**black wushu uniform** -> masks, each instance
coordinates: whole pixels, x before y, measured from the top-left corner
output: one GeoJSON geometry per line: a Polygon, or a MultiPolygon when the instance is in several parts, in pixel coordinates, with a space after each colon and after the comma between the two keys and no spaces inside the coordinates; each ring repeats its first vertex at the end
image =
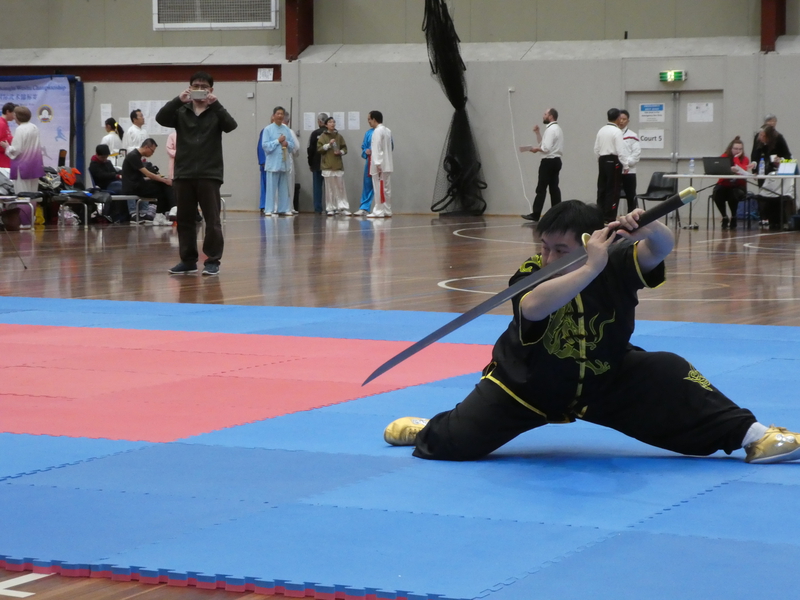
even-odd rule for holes
{"type": "MultiPolygon", "coordinates": [[[[637,244],[617,243],[610,252],[607,266],[578,296],[542,321],[529,321],[521,315],[520,302],[528,290],[513,299],[514,318],[494,346],[492,359],[475,389],[452,410],[436,415],[416,437],[415,457],[443,460],[473,460],[485,456],[523,432],[551,423],[568,423],[580,419],[612,428],[651,445],[688,455],[707,455],[723,449],[727,454],[739,448],[747,430],[756,420],[751,411],[739,407],[719,391],[683,358],[669,352],[648,352],[629,343],[634,329],[638,289],[661,286],[665,279],[664,262],[647,274],[642,273],[637,262],[637,244]]],[[[541,254],[528,259],[510,280],[510,285],[542,268],[541,254]]]]}

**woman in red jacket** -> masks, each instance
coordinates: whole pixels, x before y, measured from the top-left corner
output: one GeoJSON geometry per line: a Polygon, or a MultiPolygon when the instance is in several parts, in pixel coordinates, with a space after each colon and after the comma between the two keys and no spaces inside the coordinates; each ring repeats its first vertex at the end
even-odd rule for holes
{"type": "MultiPolygon", "coordinates": [[[[746,179],[719,179],[712,192],[712,199],[722,215],[722,229],[735,229],[737,225],[736,215],[739,202],[745,198],[746,192],[746,179]],[[729,221],[726,210],[726,204],[730,208],[731,216],[729,221]]],[[[732,157],[732,175],[749,175],[750,162],[744,151],[744,145],[738,135],[729,144],[722,157],[732,157]]]]}

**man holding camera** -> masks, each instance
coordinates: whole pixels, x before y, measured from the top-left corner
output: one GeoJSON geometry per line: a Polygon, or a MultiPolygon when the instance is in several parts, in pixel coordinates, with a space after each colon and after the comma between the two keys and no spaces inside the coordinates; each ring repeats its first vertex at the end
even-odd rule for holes
{"type": "Polygon", "coordinates": [[[237,126],[236,121],[222,106],[213,92],[213,77],[204,72],[197,72],[190,79],[190,86],[177,97],[163,106],[156,116],[156,120],[161,126],[175,128],[177,135],[173,186],[177,207],[177,224],[181,262],[168,271],[173,274],[196,273],[198,259],[196,217],[197,205],[201,209],[207,225],[202,250],[206,256],[203,275],[212,276],[218,275],[224,244],[220,215],[221,209],[220,187],[223,181],[222,133],[233,131],[237,126]]]}

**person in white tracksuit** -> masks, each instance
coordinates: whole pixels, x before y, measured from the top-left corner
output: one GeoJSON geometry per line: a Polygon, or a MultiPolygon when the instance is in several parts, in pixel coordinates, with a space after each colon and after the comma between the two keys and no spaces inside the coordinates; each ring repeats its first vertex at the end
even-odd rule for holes
{"type": "Polygon", "coordinates": [[[370,175],[372,176],[374,192],[374,205],[371,212],[366,216],[370,218],[387,218],[392,216],[391,199],[391,175],[393,171],[393,146],[391,130],[383,125],[383,114],[379,111],[370,111],[368,118],[369,125],[374,128],[371,145],[370,164],[370,175]]]}

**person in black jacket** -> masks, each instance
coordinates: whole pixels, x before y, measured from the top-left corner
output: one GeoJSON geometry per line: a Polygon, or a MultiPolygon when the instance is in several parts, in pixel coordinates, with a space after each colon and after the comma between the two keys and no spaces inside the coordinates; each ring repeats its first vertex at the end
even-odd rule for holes
{"type": "Polygon", "coordinates": [[[190,79],[190,87],[162,107],[156,115],[156,120],[161,126],[175,128],[177,137],[173,185],[176,199],[180,262],[168,271],[173,274],[193,273],[197,271],[198,250],[197,245],[196,212],[198,204],[206,222],[206,230],[203,251],[206,256],[203,275],[218,275],[224,244],[220,215],[221,209],[220,187],[223,182],[223,166],[222,133],[227,133],[237,128],[237,123],[213,94],[214,77],[204,72],[196,72],[190,79]]]}
{"type": "Polygon", "coordinates": [[[317,117],[318,121],[318,129],[313,132],[310,137],[307,149],[308,162],[313,178],[313,201],[315,213],[321,214],[323,210],[322,197],[323,199],[323,186],[324,182],[321,170],[321,156],[317,151],[317,142],[319,137],[326,129],[325,124],[329,117],[326,113],[319,113],[317,117]]]}
{"type": "Polygon", "coordinates": [[[108,190],[111,183],[120,179],[120,176],[114,166],[108,159],[110,155],[110,147],[105,144],[101,144],[96,147],[96,154],[91,157],[89,168],[91,179],[94,185],[104,190],[108,190]]]}

